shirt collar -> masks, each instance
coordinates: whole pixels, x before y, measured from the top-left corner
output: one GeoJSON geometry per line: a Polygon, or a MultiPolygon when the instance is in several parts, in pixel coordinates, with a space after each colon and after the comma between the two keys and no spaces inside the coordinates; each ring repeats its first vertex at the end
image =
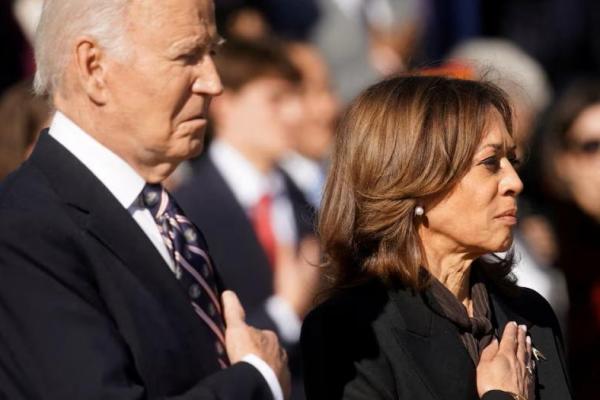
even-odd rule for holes
{"type": "Polygon", "coordinates": [[[254,167],[242,154],[229,144],[221,140],[215,139],[211,145],[209,152],[211,160],[221,174],[243,208],[249,209],[255,206],[263,195],[269,194],[275,197],[285,192],[283,178],[276,170],[264,175],[254,167]]]}
{"type": "Polygon", "coordinates": [[[83,130],[61,112],[56,112],[54,116],[48,133],[69,151],[93,173],[107,188],[115,197],[124,208],[128,209],[136,202],[146,182],[133,168],[122,159],[83,130]]]}

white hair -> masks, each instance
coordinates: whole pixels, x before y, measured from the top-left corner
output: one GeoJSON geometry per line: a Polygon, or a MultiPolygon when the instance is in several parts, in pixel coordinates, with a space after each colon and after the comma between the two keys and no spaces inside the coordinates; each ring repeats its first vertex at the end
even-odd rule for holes
{"type": "Polygon", "coordinates": [[[523,105],[531,107],[534,112],[538,113],[546,108],[552,98],[552,90],[546,72],[539,63],[514,43],[501,39],[480,38],[469,40],[460,44],[451,51],[449,58],[468,62],[471,66],[475,67],[476,72],[487,80],[492,81],[506,91],[513,101],[519,102],[523,105]]]}
{"type": "Polygon", "coordinates": [[[75,41],[78,37],[85,35],[95,39],[100,46],[113,56],[121,59],[124,58],[127,9],[130,0],[45,0],[39,23],[36,31],[34,48],[37,67],[34,82],[34,89],[37,95],[53,95],[63,82],[66,67],[69,62],[75,41]]]}

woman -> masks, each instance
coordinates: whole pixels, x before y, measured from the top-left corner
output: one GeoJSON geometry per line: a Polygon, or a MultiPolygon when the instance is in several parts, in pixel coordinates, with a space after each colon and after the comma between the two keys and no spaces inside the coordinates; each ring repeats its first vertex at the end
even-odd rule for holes
{"type": "Polygon", "coordinates": [[[600,81],[587,79],[575,82],[560,96],[552,108],[546,125],[542,131],[542,167],[537,180],[545,182],[543,203],[552,208],[551,220],[554,225],[557,242],[557,258],[555,264],[565,274],[570,296],[567,331],[567,347],[571,362],[569,366],[573,380],[573,393],[576,398],[593,398],[596,393],[600,371],[600,270],[597,263],[600,258],[600,81]]]}
{"type": "Polygon", "coordinates": [[[543,399],[570,399],[558,323],[548,304],[533,291],[516,287],[510,279],[511,262],[488,255],[509,249],[516,220],[516,198],[523,186],[514,169],[516,161],[510,108],[502,92],[491,84],[435,77],[397,77],[368,88],[350,107],[340,125],[318,225],[333,285],[330,298],[314,310],[305,321],[302,338],[308,399],[543,399]]]}

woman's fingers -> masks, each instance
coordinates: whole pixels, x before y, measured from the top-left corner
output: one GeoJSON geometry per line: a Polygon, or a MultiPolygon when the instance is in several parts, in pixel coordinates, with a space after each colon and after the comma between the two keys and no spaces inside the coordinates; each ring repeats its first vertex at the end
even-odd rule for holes
{"type": "Polygon", "coordinates": [[[480,362],[485,362],[490,361],[494,358],[498,351],[499,346],[498,341],[495,337],[494,337],[488,346],[486,346],[483,350],[480,355],[480,362]]]}
{"type": "Polygon", "coordinates": [[[531,338],[532,337],[528,336],[526,338],[526,344],[527,360],[527,364],[534,368],[535,366],[533,359],[532,343],[531,338]]]}
{"type": "Polygon", "coordinates": [[[516,355],[523,368],[528,366],[527,351],[526,336],[527,338],[527,329],[526,325],[519,325],[517,331],[517,344],[516,355]]]}
{"type": "Polygon", "coordinates": [[[504,330],[500,343],[499,351],[506,352],[511,354],[515,354],[517,347],[517,341],[518,327],[516,322],[512,321],[507,323],[504,330]]]}

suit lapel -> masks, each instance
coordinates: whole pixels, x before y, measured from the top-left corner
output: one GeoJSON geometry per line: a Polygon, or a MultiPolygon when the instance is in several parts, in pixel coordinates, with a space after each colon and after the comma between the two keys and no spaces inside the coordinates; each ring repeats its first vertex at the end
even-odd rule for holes
{"type": "Polygon", "coordinates": [[[80,226],[105,247],[128,268],[148,291],[156,296],[159,302],[175,314],[183,330],[198,332],[200,325],[184,293],[170,270],[157,250],[131,216],[101,182],[67,150],[43,131],[31,161],[43,171],[54,189],[70,209],[69,213],[80,226]]]}
{"type": "Polygon", "coordinates": [[[314,235],[315,233],[316,210],[309,203],[304,195],[286,172],[282,168],[277,168],[283,177],[283,178],[287,194],[293,209],[296,226],[296,231],[299,241],[304,237],[314,235]]]}
{"type": "Polygon", "coordinates": [[[438,399],[472,399],[476,398],[475,368],[456,330],[452,323],[432,312],[426,304],[422,294],[417,294],[405,289],[391,292],[392,299],[400,313],[403,324],[395,325],[395,335],[399,343],[416,366],[415,372],[420,378],[431,394],[431,398],[438,399]]]}

